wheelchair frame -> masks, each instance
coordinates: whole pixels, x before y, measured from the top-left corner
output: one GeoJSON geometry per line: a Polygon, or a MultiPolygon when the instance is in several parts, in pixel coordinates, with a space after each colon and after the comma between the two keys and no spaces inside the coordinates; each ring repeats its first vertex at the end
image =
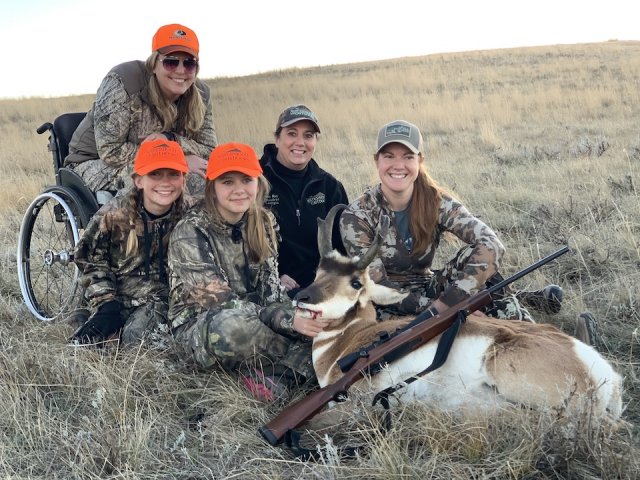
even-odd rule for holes
{"type": "Polygon", "coordinates": [[[86,114],[85,112],[64,113],[54,119],[53,123],[46,122],[37,129],[38,134],[49,132],[48,150],[52,153],[56,185],[46,186],[43,192],[34,199],[26,210],[21,226],[18,239],[17,256],[18,275],[21,292],[27,307],[38,320],[51,321],[69,312],[76,307],[79,299],[76,293],[78,289],[79,271],[73,260],[73,252],[81,233],[99,207],[94,195],[84,183],[80,176],[71,169],[64,167],[64,160],[68,153],[68,145],[73,133],[86,114]]]}

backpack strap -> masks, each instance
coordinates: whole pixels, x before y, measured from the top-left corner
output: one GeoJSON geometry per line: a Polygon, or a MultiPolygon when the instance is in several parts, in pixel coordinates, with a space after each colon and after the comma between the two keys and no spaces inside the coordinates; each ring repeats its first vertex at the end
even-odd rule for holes
{"type": "Polygon", "coordinates": [[[454,341],[461,326],[466,320],[469,312],[460,310],[455,321],[441,336],[432,363],[427,368],[405,380],[389,387],[377,393],[372,401],[372,407],[379,403],[385,408],[386,414],[383,423],[386,430],[390,429],[391,426],[389,413],[390,405],[388,397],[397,391],[406,387],[428,373],[442,366],[446,361],[454,341]]]}

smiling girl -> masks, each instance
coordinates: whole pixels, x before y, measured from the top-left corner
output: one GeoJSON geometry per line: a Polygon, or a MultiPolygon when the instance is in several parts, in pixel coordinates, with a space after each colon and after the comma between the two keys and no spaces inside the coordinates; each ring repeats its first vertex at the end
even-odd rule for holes
{"type": "Polygon", "coordinates": [[[311,361],[310,343],[304,338],[315,336],[325,326],[325,322],[296,315],[278,279],[277,238],[274,216],[263,207],[269,184],[264,177],[257,156],[250,146],[239,143],[229,143],[219,146],[212,152],[206,176],[205,198],[185,215],[172,234],[168,255],[171,285],[169,318],[179,354],[204,369],[219,365],[228,370],[239,373],[245,385],[258,398],[269,401],[282,392],[282,388],[304,383],[314,377],[311,361]]]}
{"type": "Polygon", "coordinates": [[[134,185],[125,196],[117,197],[101,208],[93,217],[76,247],[74,261],[82,273],[81,284],[86,288],[85,296],[93,315],[74,334],[72,339],[84,344],[104,340],[122,329],[121,339],[124,345],[137,342],[148,332],[166,323],[168,306],[168,279],[166,261],[169,235],[184,212],[183,192],[188,168],[184,154],[177,143],[160,139],[143,142],[135,159],[132,180],[134,185]]]}

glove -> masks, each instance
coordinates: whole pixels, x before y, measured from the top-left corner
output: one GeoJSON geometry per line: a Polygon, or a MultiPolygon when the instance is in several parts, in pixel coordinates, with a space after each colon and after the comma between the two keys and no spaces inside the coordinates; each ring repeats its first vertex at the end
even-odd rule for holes
{"type": "Polygon", "coordinates": [[[85,344],[106,340],[109,336],[118,331],[124,326],[125,322],[121,313],[123,306],[119,301],[113,300],[101,305],[93,316],[74,333],[69,341],[85,344]]]}

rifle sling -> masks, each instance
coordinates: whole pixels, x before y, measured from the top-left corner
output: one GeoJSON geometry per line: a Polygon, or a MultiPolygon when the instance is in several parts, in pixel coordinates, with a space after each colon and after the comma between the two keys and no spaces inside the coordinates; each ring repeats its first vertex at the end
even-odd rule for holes
{"type": "MultiPolygon", "coordinates": [[[[300,432],[293,430],[288,430],[284,437],[285,446],[289,448],[297,458],[303,461],[307,461],[312,460],[317,462],[322,459],[322,455],[320,447],[313,449],[308,449],[299,445],[301,436],[300,432]]],[[[350,458],[354,458],[359,450],[357,447],[351,447],[347,446],[338,450],[340,459],[350,458]]]]}
{"type": "Polygon", "coordinates": [[[428,373],[442,366],[446,361],[460,327],[466,319],[468,312],[462,310],[457,313],[457,317],[455,321],[441,336],[432,363],[424,370],[412,376],[406,380],[389,387],[377,393],[374,397],[372,404],[374,407],[379,401],[386,411],[383,422],[385,430],[390,429],[390,417],[389,412],[390,406],[388,397],[397,391],[407,386],[428,373]]]}

